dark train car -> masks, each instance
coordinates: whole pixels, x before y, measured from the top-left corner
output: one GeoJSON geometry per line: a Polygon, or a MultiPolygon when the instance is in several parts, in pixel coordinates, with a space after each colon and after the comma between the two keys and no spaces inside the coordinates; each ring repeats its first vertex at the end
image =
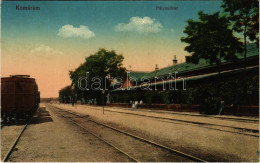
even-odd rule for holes
{"type": "Polygon", "coordinates": [[[13,76],[1,78],[1,110],[2,118],[6,119],[7,118],[14,118],[27,116],[26,117],[33,115],[33,114],[37,109],[39,105],[40,99],[38,89],[38,87],[34,78],[30,78],[30,76],[28,75],[13,75],[13,76]]]}

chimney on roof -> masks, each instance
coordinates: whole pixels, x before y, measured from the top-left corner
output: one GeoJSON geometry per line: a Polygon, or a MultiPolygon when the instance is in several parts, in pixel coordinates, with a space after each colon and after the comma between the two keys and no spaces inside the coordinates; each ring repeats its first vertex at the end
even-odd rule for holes
{"type": "Polygon", "coordinates": [[[174,55],[173,64],[174,65],[176,65],[178,61],[176,57],[176,55],[174,55]]]}
{"type": "Polygon", "coordinates": [[[157,71],[159,69],[157,64],[156,63],[155,71],[157,71]]]}
{"type": "Polygon", "coordinates": [[[129,65],[129,71],[131,71],[132,65],[129,65]]]}

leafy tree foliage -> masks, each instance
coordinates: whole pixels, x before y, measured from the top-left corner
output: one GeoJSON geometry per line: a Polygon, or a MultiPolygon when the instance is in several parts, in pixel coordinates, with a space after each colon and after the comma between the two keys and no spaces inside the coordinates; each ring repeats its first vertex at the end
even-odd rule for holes
{"type": "Polygon", "coordinates": [[[70,86],[67,86],[63,88],[59,91],[59,95],[62,96],[71,96],[72,94],[72,90],[70,86]]]}
{"type": "MultiPolygon", "coordinates": [[[[221,70],[220,67],[222,59],[235,61],[236,57],[236,53],[242,51],[242,44],[239,39],[234,36],[232,30],[228,28],[230,24],[228,19],[224,16],[220,16],[219,12],[213,13],[212,15],[206,14],[205,15],[201,10],[198,14],[200,20],[196,21],[191,19],[187,21],[188,24],[184,31],[187,35],[187,37],[181,37],[181,41],[186,43],[190,45],[185,47],[185,50],[192,54],[186,57],[187,62],[189,62],[197,64],[201,58],[209,60],[210,64],[217,64],[219,73],[219,81],[220,79],[220,74],[221,70]]],[[[217,82],[216,87],[217,90],[219,89],[219,82],[217,82]]],[[[217,91],[217,95],[218,95],[219,91],[217,91]]]]}
{"type": "Polygon", "coordinates": [[[223,7],[225,12],[229,14],[228,18],[233,22],[233,28],[236,32],[240,33],[242,32],[244,36],[245,42],[244,42],[246,45],[246,36],[247,38],[248,36],[251,41],[257,41],[257,45],[259,42],[259,1],[257,0],[223,0],[222,8],[223,7]]]}
{"type": "Polygon", "coordinates": [[[224,16],[220,16],[219,11],[211,15],[205,14],[201,11],[198,13],[199,17],[199,21],[195,21],[191,19],[187,21],[188,23],[184,31],[187,35],[187,37],[182,37],[180,41],[190,44],[184,48],[192,55],[187,57],[187,62],[198,63],[201,58],[208,59],[211,64],[215,63],[220,64],[222,58],[228,60],[235,60],[237,52],[242,50],[241,47],[242,45],[238,38],[234,37],[232,30],[228,28],[229,26],[229,20],[224,16]]]}
{"type": "MultiPolygon", "coordinates": [[[[244,45],[244,69],[246,69],[247,49],[247,38],[248,38],[252,41],[256,41],[258,48],[259,46],[259,1],[257,0],[223,0],[223,3],[222,8],[223,6],[225,12],[229,14],[228,18],[232,21],[233,25],[233,30],[239,33],[243,33],[244,45]]],[[[243,85],[243,89],[244,95],[242,96],[247,96],[246,80],[247,80],[246,70],[244,71],[243,80],[244,84],[243,85]]]]}
{"type": "MultiPolygon", "coordinates": [[[[111,78],[124,76],[125,72],[126,71],[124,67],[122,67],[122,63],[124,58],[122,55],[118,55],[115,51],[108,51],[104,49],[100,49],[94,54],[93,54],[86,58],[85,62],[73,71],[70,71],[69,74],[72,81],[73,89],[74,87],[74,92],[78,94],[78,97],[91,99],[92,98],[96,98],[98,103],[101,104],[102,100],[102,94],[101,90],[94,91],[96,90],[91,89],[92,84],[94,84],[100,80],[91,80],[95,78],[95,77],[101,79],[101,89],[104,89],[105,87],[109,90],[110,83],[111,83],[111,78]],[[88,80],[89,83],[85,83],[89,85],[89,90],[85,90],[85,91],[80,90],[78,86],[78,82],[79,78],[83,77],[87,77],[86,76],[87,71],[89,73],[88,80]]],[[[85,86],[83,81],[82,83],[82,87],[86,87],[85,86]]]]}
{"type": "Polygon", "coordinates": [[[60,102],[66,103],[70,103],[70,101],[73,96],[73,94],[71,86],[67,86],[63,88],[59,91],[59,98],[60,102]]]}

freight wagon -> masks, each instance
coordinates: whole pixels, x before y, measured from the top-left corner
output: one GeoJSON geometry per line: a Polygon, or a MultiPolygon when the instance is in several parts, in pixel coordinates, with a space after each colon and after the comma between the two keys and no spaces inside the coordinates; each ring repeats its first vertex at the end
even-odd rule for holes
{"type": "Polygon", "coordinates": [[[9,77],[5,77],[1,78],[1,115],[4,120],[10,120],[14,118],[15,119],[23,117],[23,118],[27,118],[33,115],[33,114],[37,109],[39,105],[40,99],[40,93],[39,93],[37,84],[34,78],[30,78],[30,76],[28,75],[12,75],[9,77]]]}

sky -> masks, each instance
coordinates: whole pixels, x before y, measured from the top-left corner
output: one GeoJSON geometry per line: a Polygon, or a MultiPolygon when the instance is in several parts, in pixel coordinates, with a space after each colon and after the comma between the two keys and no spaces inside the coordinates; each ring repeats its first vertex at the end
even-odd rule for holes
{"type": "Polygon", "coordinates": [[[207,13],[211,13],[222,10],[220,7],[222,1],[159,1],[155,2],[135,1],[112,1],[108,2],[102,1],[87,1],[71,2],[67,1],[45,2],[32,2],[26,1],[20,2],[4,1],[1,5],[2,14],[1,21],[1,76],[5,77],[16,74],[27,74],[36,79],[41,93],[41,97],[58,97],[58,91],[62,88],[71,84],[68,72],[77,68],[80,64],[84,62],[86,57],[97,52],[99,48],[104,48],[108,50],[115,50],[117,54],[122,54],[124,57],[123,66],[134,71],[153,71],[157,63],[159,68],[161,68],[172,65],[173,56],[176,55],[179,63],[185,61],[185,56],[190,55],[183,50],[186,44],[181,42],[180,38],[186,35],[182,32],[187,24],[188,19],[197,19],[197,13],[201,10],[207,13]],[[26,6],[40,7],[40,10],[17,10],[17,6],[21,7],[26,6]],[[159,10],[160,7],[172,7],[171,10],[159,10]]]}

